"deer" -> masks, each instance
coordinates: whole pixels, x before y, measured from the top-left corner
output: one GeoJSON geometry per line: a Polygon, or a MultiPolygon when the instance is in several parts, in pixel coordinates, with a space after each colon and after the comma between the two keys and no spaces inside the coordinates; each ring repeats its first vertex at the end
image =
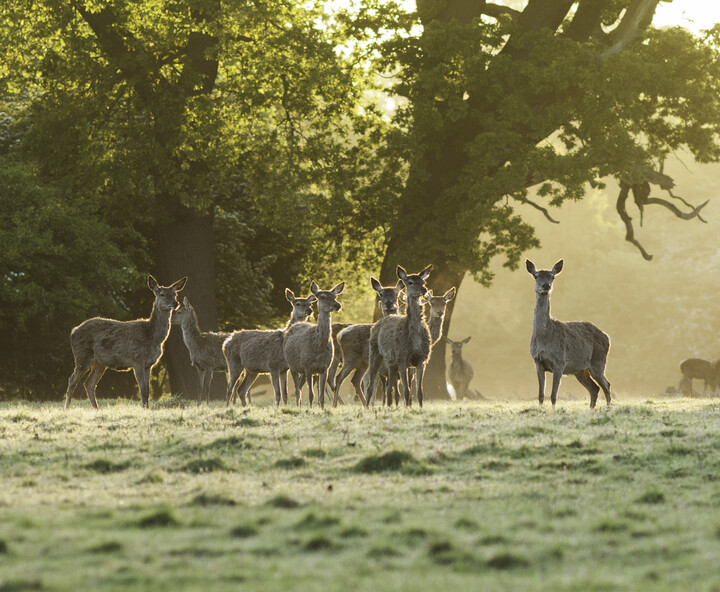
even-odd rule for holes
{"type": "MultiPolygon", "coordinates": [[[[428,323],[431,337],[431,352],[434,347],[441,337],[445,313],[449,302],[455,297],[456,292],[456,288],[452,287],[441,296],[435,296],[430,288],[421,300],[421,304],[429,307],[430,311],[430,319],[428,323]]],[[[403,315],[407,313],[406,297],[404,291],[400,295],[403,315]]],[[[414,380],[414,368],[408,368],[408,380],[411,385],[414,380]]],[[[387,370],[385,366],[381,366],[379,375],[386,378],[387,376],[387,370]]],[[[393,384],[395,393],[395,404],[399,405],[399,391],[393,384]]],[[[386,401],[387,405],[391,405],[392,401],[386,401]]],[[[374,398],[374,392],[368,398],[374,398]]]]}
{"type": "Polygon", "coordinates": [[[155,297],[150,318],[126,321],[97,317],[90,318],[73,328],[70,335],[71,346],[75,362],[74,370],[69,379],[65,400],[65,409],[69,408],[72,396],[78,384],[89,370],[84,386],[92,408],[98,409],[95,393],[97,385],[108,367],[121,371],[133,370],[139,389],[142,407],[147,408],[149,404],[149,382],[151,371],[162,355],[165,342],[170,332],[172,311],[179,306],[176,295],[185,287],[187,276],[166,287],[160,286],[151,274],[147,281],[148,288],[153,291],[155,297]]]}
{"type": "Polygon", "coordinates": [[[407,303],[407,315],[390,315],[379,320],[373,327],[371,331],[369,347],[369,393],[374,393],[378,376],[383,365],[387,368],[386,402],[391,403],[393,388],[397,386],[398,376],[401,381],[406,407],[411,405],[408,375],[408,368],[416,367],[417,400],[421,408],[423,401],[423,391],[422,386],[425,362],[429,359],[431,344],[430,331],[424,319],[419,299],[427,293],[425,283],[432,269],[431,264],[417,274],[408,275],[405,269],[398,265],[396,269],[397,276],[404,284],[407,303]]]}
{"type": "Polygon", "coordinates": [[[553,373],[551,400],[553,409],[556,405],[558,389],[563,375],[573,374],[590,395],[590,409],[595,408],[600,388],[602,388],[608,407],[611,403],[610,384],[605,376],[605,367],[610,345],[610,337],[590,322],[563,322],[550,317],[550,294],[554,280],[563,268],[563,260],[558,261],[551,270],[537,270],[534,264],[528,259],[526,263],[527,271],[534,277],[536,298],[530,352],[536,367],[539,385],[539,405],[544,403],[545,372],[553,373]]]}
{"type": "Polygon", "coordinates": [[[223,343],[230,334],[226,332],[203,332],[200,328],[197,315],[188,298],[185,297],[181,305],[173,311],[171,323],[181,327],[184,342],[188,350],[192,366],[197,370],[200,388],[198,395],[198,405],[202,404],[204,399],[209,406],[210,386],[214,373],[220,371],[226,372],[227,367],[226,362],[222,349],[223,343]]]}
{"type": "Polygon", "coordinates": [[[720,366],[717,360],[713,362],[701,359],[691,358],[682,361],[680,365],[680,370],[683,377],[680,384],[680,390],[688,396],[695,396],[696,394],[692,388],[692,379],[699,379],[704,381],[704,388],[703,393],[705,393],[709,386],[711,391],[716,390],[720,377],[720,366]]]}
{"type": "Polygon", "coordinates": [[[258,375],[269,372],[274,391],[276,407],[280,405],[280,400],[287,404],[287,376],[288,366],[283,351],[283,338],[286,331],[296,323],[304,321],[312,315],[312,304],[318,299],[313,295],[303,298],[296,298],[292,290],[286,288],[285,293],[286,299],[292,304],[292,313],[290,319],[282,330],[242,330],[233,332],[222,344],[222,351],[229,375],[226,396],[226,407],[239,395],[243,406],[250,400],[249,391],[258,375]],[[244,369],[245,375],[236,392],[235,387],[244,369]]]}
{"type": "Polygon", "coordinates": [[[430,318],[428,323],[431,335],[432,343],[435,344],[440,340],[445,313],[448,303],[456,296],[456,288],[452,287],[441,296],[435,296],[430,288],[428,291],[425,300],[430,309],[430,318]]]}
{"type": "Polygon", "coordinates": [[[471,337],[468,337],[461,341],[453,341],[446,337],[445,340],[451,347],[451,363],[448,370],[448,377],[458,399],[462,399],[466,397],[469,391],[469,385],[474,375],[471,364],[462,358],[462,349],[464,345],[468,343],[471,337]]]}
{"type": "MultiPolygon", "coordinates": [[[[296,404],[301,407],[301,387],[298,377],[303,374],[308,384],[308,398],[311,408],[314,397],[314,377],[319,375],[319,401],[321,409],[324,409],[325,389],[327,378],[328,370],[333,358],[334,348],[331,332],[331,313],[341,310],[341,305],[336,298],[343,292],[345,282],[341,282],[330,290],[321,290],[314,280],[311,285],[311,292],[317,298],[318,314],[317,324],[302,322],[297,323],[288,328],[284,334],[283,345],[283,351],[294,380],[295,386],[296,404]]],[[[337,397],[333,396],[333,407],[337,407],[337,397]]]]}
{"type": "MultiPolygon", "coordinates": [[[[342,370],[335,380],[334,391],[337,393],[345,379],[354,371],[351,381],[355,389],[356,395],[364,406],[367,406],[367,401],[362,388],[362,378],[368,369],[369,345],[370,333],[374,323],[353,324],[338,333],[337,340],[340,347],[339,354],[342,360],[342,370]]],[[[377,279],[371,276],[371,285],[377,294],[377,299],[384,317],[398,313],[398,297],[403,288],[402,282],[398,280],[397,285],[390,287],[383,287],[377,279]]]]}

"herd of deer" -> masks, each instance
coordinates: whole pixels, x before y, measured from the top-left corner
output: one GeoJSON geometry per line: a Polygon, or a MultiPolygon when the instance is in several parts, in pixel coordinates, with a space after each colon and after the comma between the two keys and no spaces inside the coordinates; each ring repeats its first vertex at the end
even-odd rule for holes
{"type": "MultiPolygon", "coordinates": [[[[333,391],[333,406],[337,405],[341,383],[351,374],[356,395],[365,407],[374,402],[378,381],[383,381],[385,404],[399,403],[401,393],[406,406],[411,404],[410,382],[414,379],[417,403],[423,405],[423,373],[433,345],[440,339],[446,306],[455,296],[455,288],[438,297],[425,287],[432,265],[413,275],[397,266],[398,284],[384,288],[375,278],[370,278],[384,316],[374,324],[331,324],[331,315],[342,308],[337,299],[344,289],[343,281],[330,290],[322,290],[313,281],[309,297],[297,298],[289,288],[285,293],[293,312],[285,328],[277,330],[242,330],[231,333],[201,332],[195,311],[186,297],[181,306],[176,296],[186,286],[186,277],[164,288],[150,275],[147,284],[156,296],[149,320],[120,321],[96,317],[86,320],[71,331],[71,345],[76,364],[66,391],[65,408],[69,407],[75,388],[87,373],[84,386],[92,407],[98,408],[94,389],[107,368],[134,371],[144,408],[148,406],[150,372],[161,356],[173,323],[179,325],[200,381],[200,400],[209,400],[209,386],[214,371],[225,371],[229,375],[225,404],[231,405],[239,394],[243,406],[250,401],[250,388],[259,374],[270,373],[276,404],[287,403],[287,372],[293,376],[296,404],[301,405],[301,389],[307,382],[309,404],[313,403],[317,383],[319,404],[323,409],[326,385],[333,391]],[[312,314],[312,304],[318,304],[317,324],[305,320],[312,314]],[[400,297],[405,300],[405,312],[398,314],[400,297]],[[430,308],[429,324],[425,321],[424,304],[430,308]]],[[[555,276],[563,269],[562,259],[549,271],[538,271],[529,259],[525,266],[535,279],[536,301],[530,351],[537,369],[540,405],[544,400],[545,372],[553,373],[551,401],[554,407],[562,375],[573,374],[590,394],[590,406],[594,408],[601,387],[609,406],[612,398],[604,371],[610,344],[609,337],[589,322],[561,322],[550,316],[549,296],[555,276]]],[[[470,337],[458,342],[447,339],[453,352],[448,377],[458,397],[466,397],[473,367],[462,358],[462,348],[470,337]]]]}

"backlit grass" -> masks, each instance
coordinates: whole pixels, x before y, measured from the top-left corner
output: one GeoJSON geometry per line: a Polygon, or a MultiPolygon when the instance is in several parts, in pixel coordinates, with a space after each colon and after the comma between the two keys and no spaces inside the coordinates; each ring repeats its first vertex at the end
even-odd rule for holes
{"type": "Polygon", "coordinates": [[[589,411],[583,403],[561,402],[555,411],[529,402],[428,403],[422,410],[365,410],[353,405],[331,410],[171,406],[142,410],[137,403],[105,400],[97,413],[80,401],[67,412],[58,404],[3,404],[0,410],[0,590],[237,590],[239,586],[259,590],[445,590],[451,587],[502,590],[718,590],[720,546],[720,401],[678,399],[621,403],[609,410],[589,411]]]}

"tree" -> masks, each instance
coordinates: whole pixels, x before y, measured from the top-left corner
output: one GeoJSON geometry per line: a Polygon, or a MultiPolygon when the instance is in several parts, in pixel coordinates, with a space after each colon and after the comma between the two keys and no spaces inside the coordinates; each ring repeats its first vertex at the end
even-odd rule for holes
{"type": "MultiPolygon", "coordinates": [[[[405,135],[401,153],[408,163],[408,176],[387,229],[380,281],[392,282],[398,262],[410,270],[434,263],[430,284],[436,293],[461,284],[467,271],[485,285],[493,280],[487,266],[493,257],[503,256],[507,267],[516,268],[523,251],[538,244],[532,228],[514,212],[513,203],[531,203],[551,217],[548,207],[559,207],[567,200],[582,199],[586,186],[601,186],[610,175],[619,181],[618,212],[628,227],[628,239],[639,247],[625,203],[631,189],[638,207],[661,205],[683,218],[700,217],[701,206],[649,197],[651,182],[671,189],[672,180],[662,176],[662,163],[673,151],[688,150],[701,163],[720,158],[720,105],[716,99],[720,90],[719,27],[699,39],[680,28],[657,30],[650,25],[659,0],[532,0],[512,3],[517,9],[483,0],[417,0],[417,14],[404,14],[399,7],[372,2],[351,18],[359,37],[372,44],[368,31],[385,31],[385,38],[374,45],[387,72],[397,79],[391,90],[407,100],[394,117],[405,135]],[[537,198],[528,197],[532,187],[537,198]]],[[[441,340],[428,369],[428,392],[445,393],[444,345],[441,340]]],[[[452,302],[445,319],[446,327],[452,317],[452,302]]]]}
{"type": "MultiPolygon", "coordinates": [[[[281,298],[283,284],[297,289],[296,279],[307,277],[321,254],[336,261],[347,244],[332,223],[314,225],[332,220],[330,201],[343,198],[378,161],[365,138],[385,125],[374,108],[360,109],[367,88],[357,67],[334,50],[341,42],[321,7],[281,0],[263,3],[144,0],[115,2],[10,0],[0,6],[0,49],[2,53],[2,95],[15,111],[11,126],[19,141],[8,149],[12,160],[31,167],[40,183],[54,189],[57,202],[87,209],[86,219],[106,240],[108,251],[124,260],[128,274],[106,278],[113,283],[84,301],[83,312],[129,316],[145,314],[140,298],[124,310],[97,304],[152,271],[162,284],[186,275],[190,278],[186,292],[198,312],[203,329],[217,328],[219,308],[227,321],[251,327],[286,315],[286,303],[281,298]],[[216,264],[226,273],[218,281],[216,264]]],[[[173,392],[190,392],[197,385],[184,346],[174,330],[165,355],[173,392]]],[[[86,263],[62,270],[79,282],[87,276],[86,263]]],[[[24,262],[10,265],[2,280],[19,273],[28,278],[24,262]]],[[[65,334],[78,320],[75,314],[60,320],[65,334]]]]}

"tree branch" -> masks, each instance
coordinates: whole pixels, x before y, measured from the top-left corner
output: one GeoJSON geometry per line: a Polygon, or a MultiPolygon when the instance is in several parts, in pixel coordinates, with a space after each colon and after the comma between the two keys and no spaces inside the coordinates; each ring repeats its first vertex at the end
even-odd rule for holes
{"type": "Polygon", "coordinates": [[[521,198],[515,198],[518,202],[527,204],[542,212],[548,221],[555,224],[559,224],[559,221],[551,217],[548,210],[544,207],[531,200],[526,197],[521,198]]]}
{"type": "Polygon", "coordinates": [[[656,7],[660,0],[632,0],[619,24],[608,36],[612,44],[609,48],[600,54],[601,58],[616,54],[622,51],[629,45],[639,37],[640,33],[646,29],[650,24],[654,15],[656,7]]]}
{"type": "Polygon", "coordinates": [[[626,228],[626,240],[638,248],[644,259],[650,261],[652,257],[635,238],[634,233],[634,229],[632,223],[632,219],[627,212],[626,206],[625,206],[630,190],[630,185],[621,181],[620,188],[620,192],[617,199],[616,208],[621,219],[624,223],[626,228]]]}

